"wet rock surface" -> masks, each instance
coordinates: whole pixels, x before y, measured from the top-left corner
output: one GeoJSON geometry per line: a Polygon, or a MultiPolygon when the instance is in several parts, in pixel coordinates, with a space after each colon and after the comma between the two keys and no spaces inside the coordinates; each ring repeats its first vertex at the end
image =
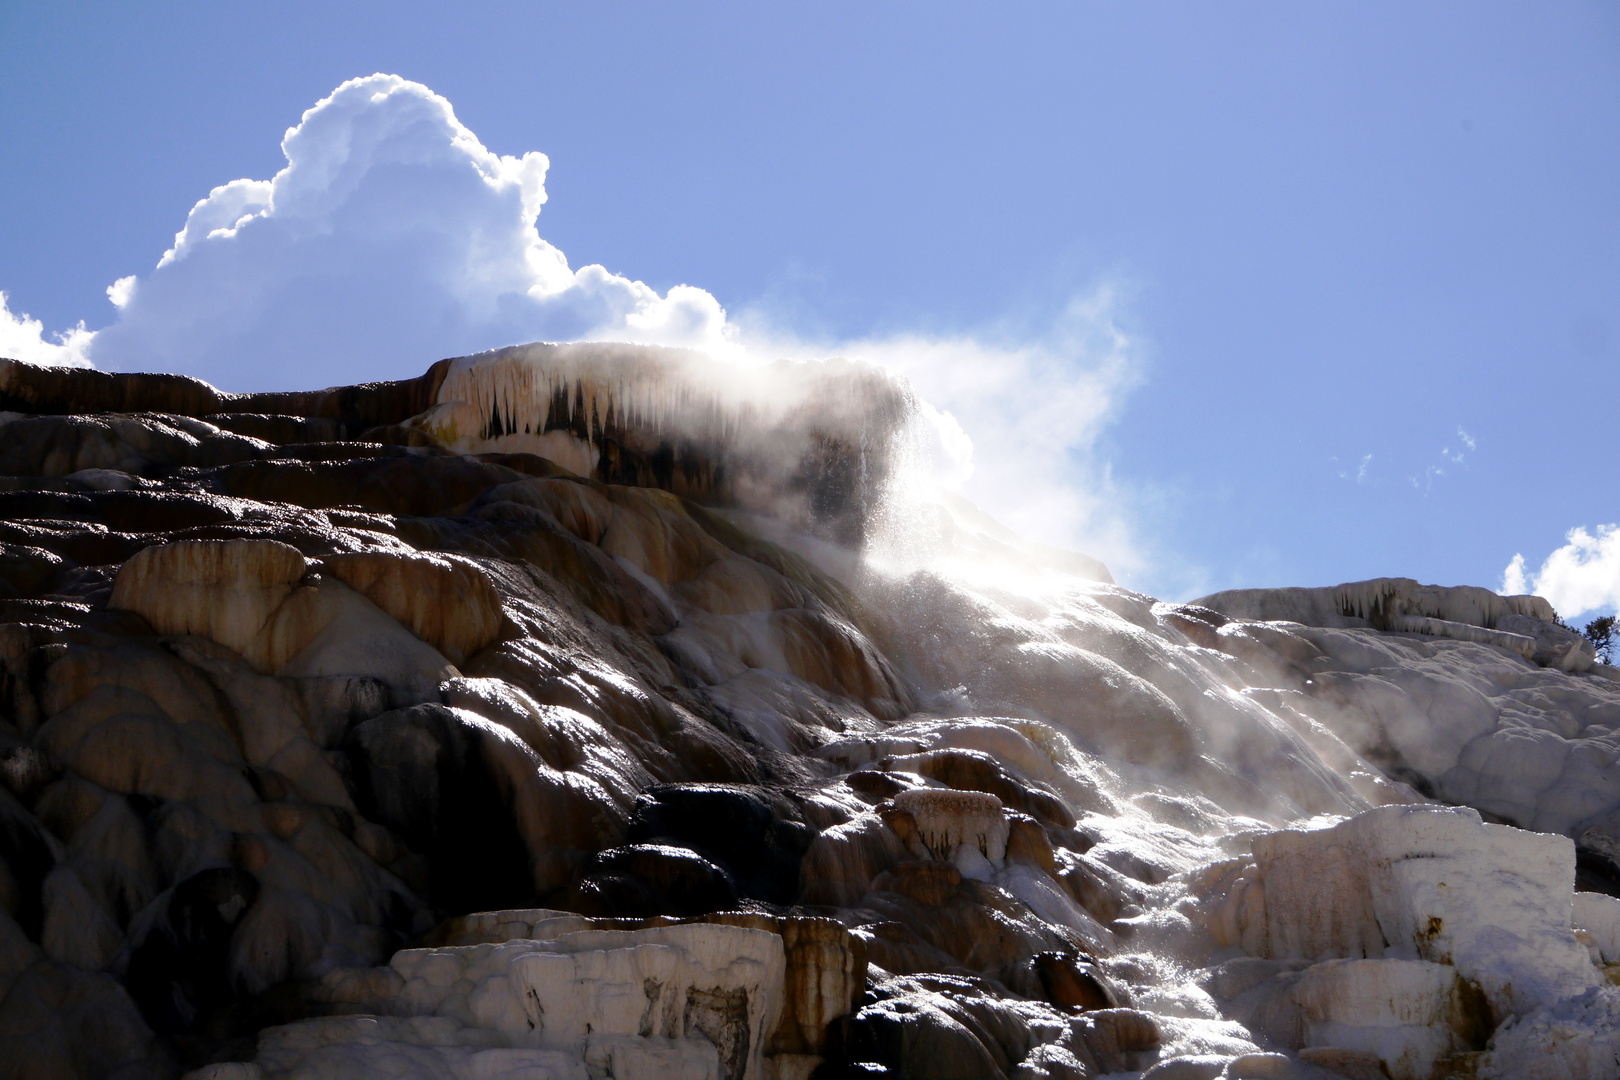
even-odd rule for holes
{"type": "Polygon", "coordinates": [[[1325,590],[1261,590],[1166,605],[1116,586],[1084,559],[1045,564],[939,509],[928,525],[936,559],[881,570],[858,553],[891,540],[897,511],[876,512],[910,392],[835,368],[794,375],[817,409],[720,423],[735,403],[658,349],[535,347],[438,364],[416,380],[298,394],[228,396],[193,380],[0,366],[0,1068],[15,1077],[813,1077],[1616,1076],[1620,1038],[1620,899],[1573,888],[1620,881],[1620,787],[1614,780],[1620,685],[1589,663],[1536,600],[1387,580],[1325,590]],[[785,457],[753,460],[778,429],[785,457]]]}

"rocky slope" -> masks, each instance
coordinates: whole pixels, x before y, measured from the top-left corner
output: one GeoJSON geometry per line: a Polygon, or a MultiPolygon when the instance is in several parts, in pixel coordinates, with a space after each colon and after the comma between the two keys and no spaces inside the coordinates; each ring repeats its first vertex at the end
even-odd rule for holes
{"type": "Polygon", "coordinates": [[[961,508],[909,504],[895,485],[916,442],[909,390],[854,364],[729,373],[690,353],[619,346],[533,346],[436,364],[421,379],[300,394],[229,396],[193,380],[0,365],[0,1076],[13,1077],[964,1077],[1620,1076],[1620,901],[1611,897],[1620,845],[1620,682],[1554,624],[1544,602],[1390,579],[1327,590],[1244,591],[1171,606],[1111,584],[1101,565],[1024,546],[961,508]]]}

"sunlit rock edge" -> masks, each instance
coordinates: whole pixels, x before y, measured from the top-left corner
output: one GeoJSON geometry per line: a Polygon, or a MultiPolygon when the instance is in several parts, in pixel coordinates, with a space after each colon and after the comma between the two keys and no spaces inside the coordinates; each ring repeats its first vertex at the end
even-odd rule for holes
{"type": "Polygon", "coordinates": [[[909,387],[854,362],[725,369],[691,353],[626,346],[532,345],[436,364],[419,379],[298,394],[226,395],[192,379],[0,366],[0,1074],[21,1077],[560,1077],[1620,1076],[1620,870],[1620,682],[1540,599],[1387,579],[1320,589],[1245,590],[1169,605],[1115,586],[1100,563],[1021,542],[966,506],[906,486],[925,439],[909,387]]]}

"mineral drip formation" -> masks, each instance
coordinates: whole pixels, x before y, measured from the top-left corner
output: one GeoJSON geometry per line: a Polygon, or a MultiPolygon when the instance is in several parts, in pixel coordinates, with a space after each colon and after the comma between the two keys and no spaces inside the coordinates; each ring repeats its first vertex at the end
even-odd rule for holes
{"type": "Polygon", "coordinates": [[[741,503],[816,526],[846,539],[857,538],[888,476],[896,441],[908,438],[917,408],[908,388],[876,370],[853,364],[811,365],[780,363],[764,369],[722,364],[687,350],[626,345],[545,343],[504,349],[450,362],[432,407],[406,423],[432,444],[462,453],[519,452],[542,455],[580,475],[620,484],[659,488],[703,502],[741,503]]]}
{"type": "Polygon", "coordinates": [[[440,362],[415,379],[299,393],[231,395],[182,377],[0,366],[0,1076],[136,1080],[319,1080],[354,1077],[723,1080],[1194,1078],[1620,1078],[1620,678],[1539,599],[1390,578],[1320,589],[1254,589],[1168,604],[1113,584],[1100,563],[1023,543],[968,507],[892,497],[915,448],[918,403],[904,384],[852,362],[731,368],[680,350],[544,343],[440,362]],[[913,533],[919,556],[875,558],[913,533]]]}

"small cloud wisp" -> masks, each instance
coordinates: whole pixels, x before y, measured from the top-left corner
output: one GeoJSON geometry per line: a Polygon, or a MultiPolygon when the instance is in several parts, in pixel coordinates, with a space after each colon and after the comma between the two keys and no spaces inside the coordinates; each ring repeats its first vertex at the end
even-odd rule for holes
{"type": "Polygon", "coordinates": [[[1415,475],[1407,477],[1413,488],[1426,494],[1431,491],[1437,478],[1445,477],[1448,466],[1465,467],[1466,454],[1475,450],[1478,441],[1459,425],[1457,429],[1457,437],[1462,448],[1454,450],[1449,444],[1441,448],[1440,455],[1445,465],[1428,465],[1420,476],[1415,475]]]}

